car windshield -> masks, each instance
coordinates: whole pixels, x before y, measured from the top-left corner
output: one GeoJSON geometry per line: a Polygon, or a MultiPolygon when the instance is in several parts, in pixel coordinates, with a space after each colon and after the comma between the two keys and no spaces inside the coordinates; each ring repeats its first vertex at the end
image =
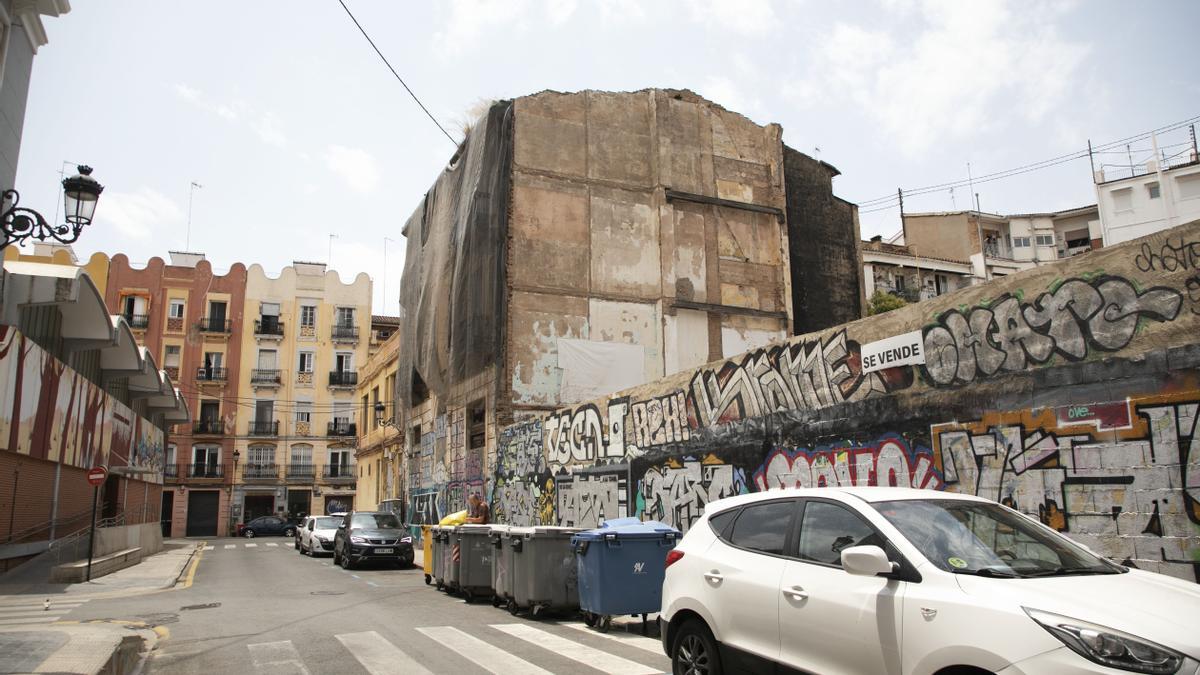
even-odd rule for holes
{"type": "Polygon", "coordinates": [[[352,517],[352,528],[382,529],[395,528],[399,528],[400,524],[397,518],[393,514],[380,513],[375,514],[357,514],[352,517]]]}
{"type": "Polygon", "coordinates": [[[339,525],[342,519],[335,517],[319,517],[315,519],[314,528],[317,529],[336,529],[339,525]]]}
{"type": "Polygon", "coordinates": [[[1053,531],[1034,523],[1010,508],[992,503],[943,499],[920,499],[879,502],[871,505],[902,533],[933,564],[947,572],[995,577],[1030,577],[1087,574],[1107,574],[1124,572],[1124,568],[1099,558],[1053,531]]]}

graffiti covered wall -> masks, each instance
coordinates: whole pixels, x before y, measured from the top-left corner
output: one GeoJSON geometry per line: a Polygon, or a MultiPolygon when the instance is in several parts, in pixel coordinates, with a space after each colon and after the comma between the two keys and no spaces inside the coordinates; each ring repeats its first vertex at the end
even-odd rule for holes
{"type": "Polygon", "coordinates": [[[625,514],[660,520],[686,529],[712,500],[746,492],[797,486],[892,485],[976,494],[1010,504],[1112,558],[1143,568],[1200,581],[1200,437],[1196,434],[1200,391],[1200,277],[1192,266],[1138,264],[1139,250],[1160,250],[1166,241],[1200,242],[1200,222],[1157,235],[1057,263],[708,365],[502,429],[489,479],[492,509],[498,522],[587,526],[625,514]],[[923,335],[926,364],[862,373],[860,345],[918,329],[923,335]]]}
{"type": "Polygon", "coordinates": [[[81,468],[104,465],[110,468],[131,467],[148,470],[144,480],[161,484],[164,455],[163,432],[75,371],[67,366],[10,326],[0,326],[0,444],[9,451],[81,468]]]}

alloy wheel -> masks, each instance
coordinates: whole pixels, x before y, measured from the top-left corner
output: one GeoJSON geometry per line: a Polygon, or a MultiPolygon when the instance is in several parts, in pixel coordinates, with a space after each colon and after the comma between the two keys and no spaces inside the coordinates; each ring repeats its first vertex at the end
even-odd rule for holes
{"type": "Polygon", "coordinates": [[[684,675],[708,675],[711,667],[707,646],[701,636],[694,633],[690,633],[682,638],[676,652],[676,667],[675,672],[684,675]]]}

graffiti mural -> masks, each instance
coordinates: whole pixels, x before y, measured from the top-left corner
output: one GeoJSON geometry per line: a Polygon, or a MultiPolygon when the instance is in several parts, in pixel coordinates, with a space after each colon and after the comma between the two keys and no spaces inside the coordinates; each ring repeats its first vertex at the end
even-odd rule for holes
{"type": "Polygon", "coordinates": [[[967,310],[952,309],[941,314],[936,323],[924,330],[924,346],[927,362],[923,369],[935,386],[963,384],[990,377],[1001,371],[1012,372],[1023,370],[1034,364],[1046,364],[1055,353],[1071,361],[1083,360],[1092,351],[1117,352],[1129,344],[1142,320],[1171,321],[1178,315],[1182,300],[1181,292],[1168,287],[1153,287],[1139,292],[1132,282],[1120,277],[1100,275],[1090,280],[1074,278],[1061,282],[1029,303],[1024,303],[1016,294],[1006,293],[993,301],[967,310]]]}
{"type": "Polygon", "coordinates": [[[986,416],[976,422],[933,426],[932,440],[940,452],[947,489],[987,497],[1026,512],[1103,554],[1142,568],[1200,580],[1200,563],[1196,562],[1195,540],[1200,531],[1200,437],[1197,433],[1197,401],[1165,398],[1074,406],[986,416]]]}
{"type": "Polygon", "coordinates": [[[943,487],[943,479],[936,467],[931,449],[924,447],[913,447],[904,438],[897,435],[888,435],[868,444],[829,445],[816,448],[777,448],[768,453],[766,459],[753,475],[754,487],[759,491],[776,488],[809,487],[882,486],[939,489],[943,487]]]}
{"type": "Polygon", "coordinates": [[[701,516],[707,504],[719,499],[749,492],[744,470],[726,463],[713,454],[709,454],[700,459],[689,457],[674,459],[648,468],[639,481],[637,514],[644,519],[660,521],[685,531],[701,516]]]}
{"type": "Polygon", "coordinates": [[[625,517],[629,515],[628,465],[591,470],[585,470],[555,477],[556,507],[557,524],[561,526],[594,528],[607,519],[625,517]]]}
{"type": "Polygon", "coordinates": [[[879,371],[863,375],[859,366],[859,345],[848,340],[844,329],[826,338],[798,342],[749,352],[739,363],[728,361],[719,370],[699,369],[692,378],[689,393],[689,401],[695,414],[695,426],[706,427],[787,410],[810,410],[884,394],[908,386],[908,382],[897,380],[890,383],[879,371]]]}
{"type": "Polygon", "coordinates": [[[161,484],[164,459],[164,433],[77,372],[64,364],[10,326],[0,326],[0,440],[8,451],[82,468],[103,464],[113,469],[127,467],[150,469],[151,473],[138,476],[143,480],[161,484]]]}

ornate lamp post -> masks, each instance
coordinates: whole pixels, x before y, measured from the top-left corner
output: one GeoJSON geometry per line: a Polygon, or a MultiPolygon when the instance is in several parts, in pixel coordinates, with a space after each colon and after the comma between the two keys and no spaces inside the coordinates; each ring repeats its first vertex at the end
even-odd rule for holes
{"type": "Polygon", "coordinates": [[[38,211],[19,206],[19,192],[14,189],[3,190],[1,204],[12,203],[0,215],[0,229],[3,235],[0,250],[14,243],[21,244],[31,238],[43,241],[49,238],[63,244],[70,244],[78,239],[84,227],[91,223],[99,197],[104,188],[91,176],[92,168],[81,164],[77,168],[79,173],[63,180],[64,198],[66,224],[49,224],[38,211]]]}
{"type": "Polygon", "coordinates": [[[379,402],[374,405],[373,409],[376,417],[376,422],[379,426],[386,427],[394,426],[395,423],[393,419],[386,417],[386,407],[383,402],[379,402]]]}

